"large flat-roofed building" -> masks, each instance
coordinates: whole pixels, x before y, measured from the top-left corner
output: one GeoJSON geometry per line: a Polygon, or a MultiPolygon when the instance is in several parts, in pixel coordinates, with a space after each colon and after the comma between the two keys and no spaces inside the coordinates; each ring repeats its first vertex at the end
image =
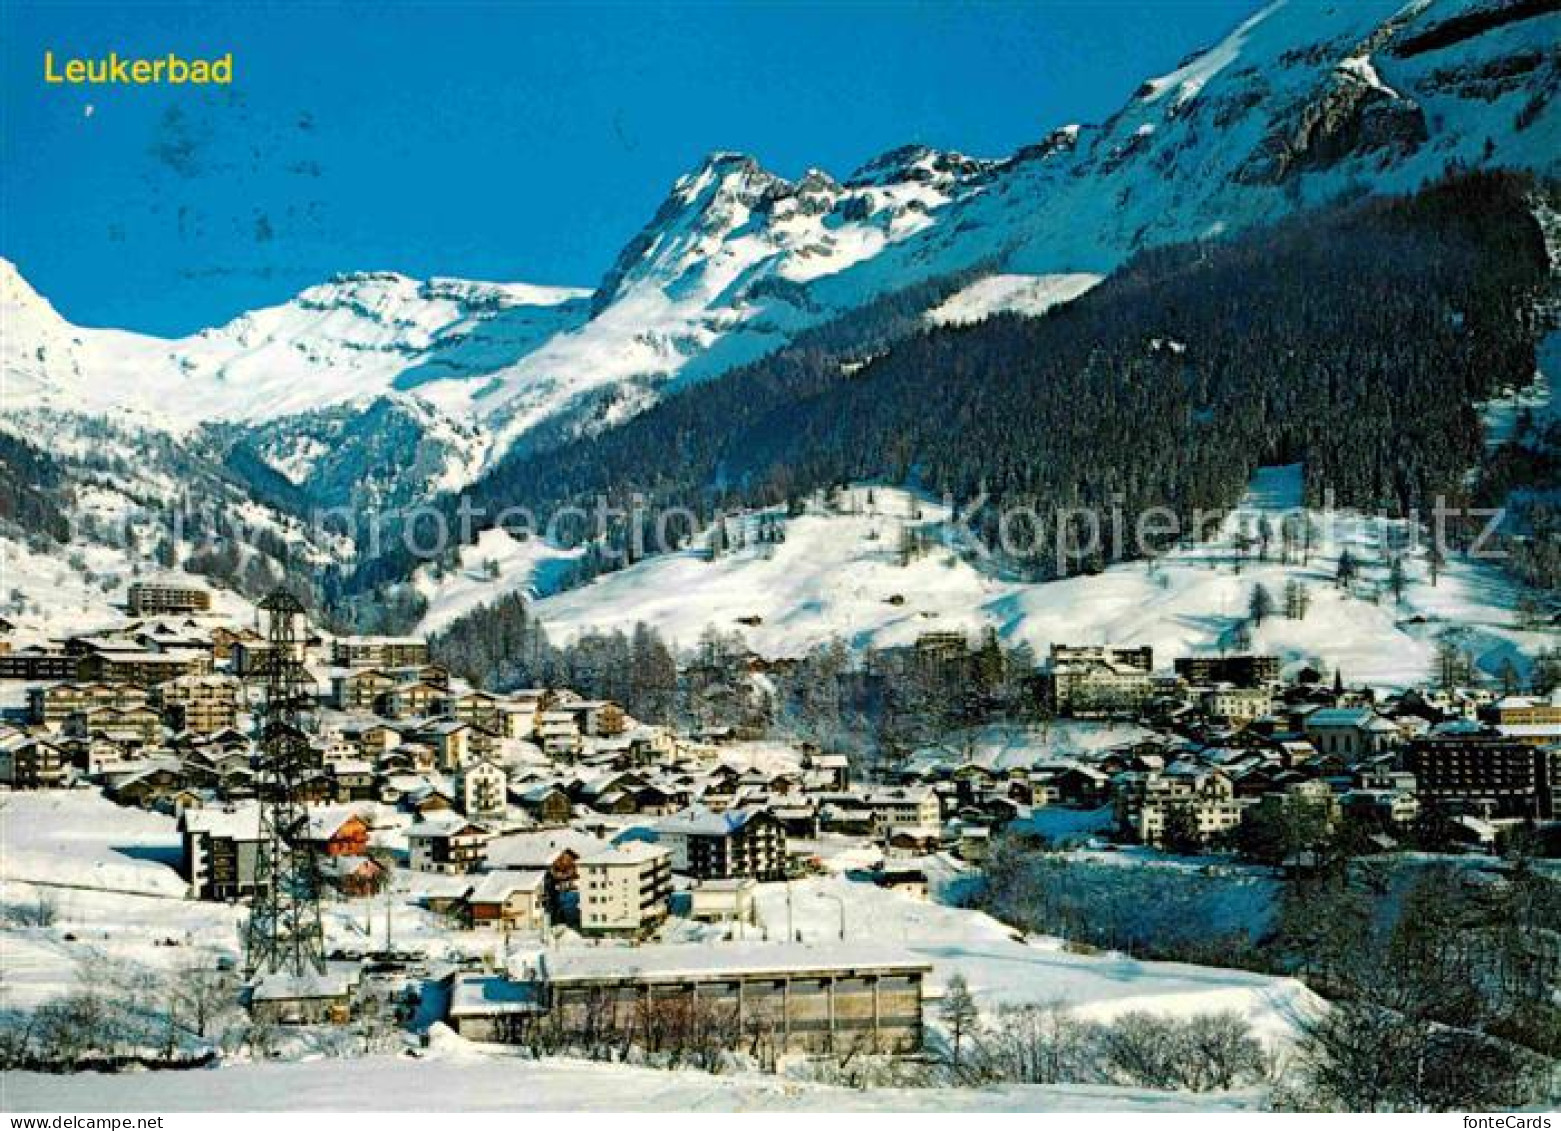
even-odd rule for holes
{"type": "Polygon", "coordinates": [[[127,608],[130,614],[136,616],[175,613],[206,612],[210,610],[212,603],[211,593],[203,587],[185,584],[162,582],[137,582],[130,585],[127,592],[127,608]]]}
{"type": "Polygon", "coordinates": [[[765,1044],[776,1053],[917,1053],[923,1044],[922,988],[932,965],[913,955],[888,948],[847,943],[827,945],[735,943],[722,945],[664,945],[548,951],[515,978],[472,981],[453,994],[449,1022],[461,1036],[477,1040],[524,1040],[524,1023],[549,1025],[562,1036],[620,1030],[629,1035],[643,1028],[648,1014],[660,1007],[679,1015],[698,1009],[709,1027],[728,1032],[733,1043],[765,1044]]]}

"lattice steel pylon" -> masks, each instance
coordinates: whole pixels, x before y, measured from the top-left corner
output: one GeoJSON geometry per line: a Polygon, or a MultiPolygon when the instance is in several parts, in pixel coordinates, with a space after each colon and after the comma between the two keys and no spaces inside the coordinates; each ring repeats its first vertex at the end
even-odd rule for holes
{"type": "Polygon", "coordinates": [[[257,784],[260,807],[260,833],[253,900],[245,938],[245,972],[250,979],[276,973],[301,978],[325,973],[323,932],[318,900],[319,874],[312,845],[307,835],[307,812],[303,800],[304,775],[308,771],[310,747],[302,722],[311,705],[302,658],[304,608],[293,594],[278,588],[258,606],[267,618],[265,701],[259,714],[257,784]]]}

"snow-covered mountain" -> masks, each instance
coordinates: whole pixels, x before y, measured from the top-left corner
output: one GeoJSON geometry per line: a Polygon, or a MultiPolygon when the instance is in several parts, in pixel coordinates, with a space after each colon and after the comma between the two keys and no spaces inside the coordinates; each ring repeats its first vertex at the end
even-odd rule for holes
{"type": "MultiPolygon", "coordinates": [[[[4,416],[41,408],[116,416],[120,423],[184,434],[220,421],[287,480],[311,487],[317,474],[337,477],[325,496],[340,496],[364,461],[320,459],[342,435],[347,411],[388,400],[367,422],[383,421],[400,443],[414,443],[419,490],[449,489],[479,474],[518,442],[556,442],[636,413],[670,389],[708,378],[776,349],[797,334],[918,281],[976,277],[936,319],[960,321],[1002,308],[1034,313],[1074,295],[1143,246],[1234,231],[1346,193],[1409,190],[1455,163],[1558,170],[1561,14],[1552,5],[1515,0],[1366,0],[1331,4],[1278,0],[1252,15],[1220,43],[1141,85],[1119,112],[1099,126],[1063,126],[1003,160],[985,161],[914,146],[891,151],[840,181],[817,169],[789,182],[742,155],[716,154],[678,181],[650,223],[628,243],[594,291],[406,277],[383,272],[343,275],[285,302],[180,340],[69,325],[10,263],[0,262],[4,416]]],[[[384,449],[364,438],[361,419],[355,436],[365,453],[384,449]]]]}

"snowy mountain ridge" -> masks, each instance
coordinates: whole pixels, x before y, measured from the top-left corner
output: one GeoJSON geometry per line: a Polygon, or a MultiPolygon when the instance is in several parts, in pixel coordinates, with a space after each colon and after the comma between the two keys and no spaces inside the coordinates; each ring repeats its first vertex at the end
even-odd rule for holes
{"type": "MultiPolygon", "coordinates": [[[[15,265],[0,261],[4,415],[39,407],[123,417],[123,422],[178,433],[211,421],[309,431],[312,414],[397,396],[463,449],[427,480],[432,490],[459,486],[489,468],[518,442],[553,443],[624,420],[664,395],[770,353],[806,331],[913,284],[971,273],[993,280],[955,308],[956,321],[1005,308],[1038,314],[1051,299],[1015,278],[1104,276],[1144,246],[1234,232],[1355,191],[1409,191],[1454,164],[1558,171],[1556,99],[1561,67],[1546,46],[1561,37],[1561,13],[1492,0],[1369,0],[1323,7],[1277,0],[1254,13],[1219,43],[1144,84],[1100,126],[1063,126],[1002,160],[983,160],[915,145],[889,151],[840,180],[816,169],[788,182],[744,154],[716,153],[675,182],[660,209],[591,291],[366,272],[338,276],[291,299],[180,340],[71,325],[26,284],[15,265]]],[[[307,479],[308,461],[286,443],[275,442],[278,472],[307,479]]]]}

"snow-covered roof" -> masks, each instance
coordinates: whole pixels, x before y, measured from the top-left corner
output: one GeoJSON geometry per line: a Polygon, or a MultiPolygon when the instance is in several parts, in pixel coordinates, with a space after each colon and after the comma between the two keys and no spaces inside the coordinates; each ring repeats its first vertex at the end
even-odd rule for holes
{"type": "Polygon", "coordinates": [[[260,839],[260,811],[258,805],[235,810],[215,809],[186,810],[181,816],[181,827],[187,832],[209,835],[222,839],[251,841],[260,839]]]}
{"type": "Polygon", "coordinates": [[[538,983],[528,981],[515,981],[494,975],[462,974],[456,977],[451,988],[448,1015],[453,1018],[514,1013],[536,1013],[544,1011],[538,983]]]}
{"type": "Polygon", "coordinates": [[[309,974],[298,976],[280,973],[265,975],[257,980],[252,991],[253,1000],[289,1000],[345,997],[351,992],[352,980],[348,975],[329,972],[322,974],[309,974]]]}
{"type": "Polygon", "coordinates": [[[504,869],[485,873],[467,898],[471,902],[501,902],[517,891],[539,892],[547,880],[547,872],[539,869],[504,869]]]}
{"type": "Polygon", "coordinates": [[[1561,723],[1545,723],[1541,724],[1501,724],[1496,728],[1503,736],[1513,738],[1550,738],[1561,742],[1561,723]]]}
{"type": "Polygon", "coordinates": [[[701,806],[694,806],[666,818],[656,825],[656,831],[675,835],[728,836],[741,829],[765,809],[729,809],[719,813],[701,806]]]}

